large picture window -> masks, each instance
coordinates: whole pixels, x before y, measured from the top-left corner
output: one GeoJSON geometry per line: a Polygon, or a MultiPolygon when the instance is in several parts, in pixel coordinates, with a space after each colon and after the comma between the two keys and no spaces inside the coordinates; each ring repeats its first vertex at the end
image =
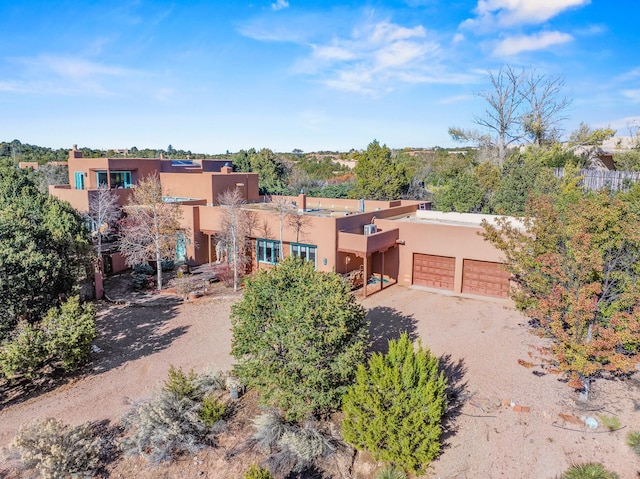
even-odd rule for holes
{"type": "Polygon", "coordinates": [[[314,266],[316,265],[317,247],[314,245],[310,245],[295,243],[291,243],[290,248],[290,254],[294,256],[313,262],[314,266]]]}
{"type": "Polygon", "coordinates": [[[257,247],[256,255],[258,263],[259,262],[275,264],[279,259],[280,257],[280,242],[275,240],[261,239],[257,239],[256,243],[257,247]]]}
{"type": "Polygon", "coordinates": [[[132,188],[132,179],[130,171],[111,171],[110,176],[111,188],[132,188]]]}

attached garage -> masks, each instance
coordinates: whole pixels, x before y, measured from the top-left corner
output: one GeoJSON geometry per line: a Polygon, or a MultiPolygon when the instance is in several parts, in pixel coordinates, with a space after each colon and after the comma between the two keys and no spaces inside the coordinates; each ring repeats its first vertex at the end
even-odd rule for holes
{"type": "Polygon", "coordinates": [[[413,269],[412,284],[421,286],[454,291],[455,266],[455,258],[451,257],[421,254],[415,253],[413,259],[413,269]]]}
{"type": "Polygon", "coordinates": [[[510,282],[510,274],[504,270],[501,263],[464,259],[463,266],[462,293],[503,298],[509,298],[510,282]]]}

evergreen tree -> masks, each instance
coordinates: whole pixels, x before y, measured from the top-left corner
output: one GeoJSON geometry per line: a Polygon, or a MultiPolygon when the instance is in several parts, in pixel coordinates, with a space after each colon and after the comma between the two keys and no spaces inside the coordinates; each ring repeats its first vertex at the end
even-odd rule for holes
{"type": "Polygon", "coordinates": [[[356,184],[351,193],[351,197],[378,200],[391,200],[401,198],[408,188],[410,183],[410,178],[404,164],[391,157],[391,150],[385,145],[381,146],[375,139],[359,157],[354,171],[357,177],[356,184]]]}
{"type": "Polygon", "coordinates": [[[347,285],[338,274],[315,271],[313,263],[290,256],[268,272],[263,270],[246,282],[243,299],[232,307],[232,355],[239,361],[234,370],[244,383],[259,390],[263,404],[279,408],[287,420],[301,420],[310,415],[329,412],[340,407],[342,396],[354,377],[354,366],[364,361],[368,335],[364,311],[351,294],[347,285]]]}
{"type": "Polygon", "coordinates": [[[406,332],[397,340],[389,341],[389,350],[387,354],[376,353],[369,359],[368,368],[359,364],[356,376],[356,384],[349,388],[343,400],[343,409],[345,416],[342,427],[345,440],[359,449],[369,451],[378,460],[389,462],[408,471],[419,474],[439,454],[441,446],[442,421],[446,405],[445,391],[447,383],[445,376],[439,369],[439,361],[425,348],[420,345],[415,350],[406,332]]]}

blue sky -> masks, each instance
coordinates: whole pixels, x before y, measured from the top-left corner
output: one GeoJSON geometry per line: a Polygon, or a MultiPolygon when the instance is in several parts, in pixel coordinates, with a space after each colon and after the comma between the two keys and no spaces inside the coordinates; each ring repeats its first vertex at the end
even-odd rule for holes
{"type": "Polygon", "coordinates": [[[473,114],[481,114],[485,107],[477,93],[488,88],[486,72],[504,65],[536,69],[539,73],[565,79],[564,92],[573,99],[563,126],[567,134],[582,121],[594,127],[613,126],[621,136],[640,125],[640,58],[638,54],[640,3],[636,0],[518,0],[300,1],[296,0],[234,1],[37,1],[0,1],[0,138],[65,149],[75,144],[95,148],[172,147],[207,153],[266,147],[279,151],[345,150],[363,148],[374,138],[391,147],[454,146],[446,131],[452,125],[473,129],[473,114]]]}

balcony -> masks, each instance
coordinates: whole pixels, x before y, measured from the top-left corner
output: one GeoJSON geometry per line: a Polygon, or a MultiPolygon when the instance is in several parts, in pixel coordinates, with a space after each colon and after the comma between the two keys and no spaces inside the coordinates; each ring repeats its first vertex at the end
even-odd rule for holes
{"type": "Polygon", "coordinates": [[[382,231],[367,235],[364,235],[361,228],[359,231],[338,231],[338,251],[349,253],[353,253],[359,256],[370,256],[372,253],[385,251],[395,245],[396,241],[399,237],[399,232],[398,228],[382,231]]]}

